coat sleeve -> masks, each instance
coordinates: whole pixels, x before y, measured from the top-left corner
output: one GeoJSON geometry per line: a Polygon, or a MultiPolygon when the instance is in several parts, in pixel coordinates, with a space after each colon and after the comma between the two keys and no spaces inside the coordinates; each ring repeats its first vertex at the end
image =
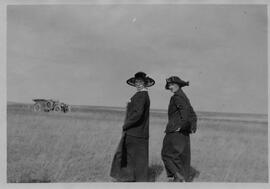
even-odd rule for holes
{"type": "Polygon", "coordinates": [[[145,101],[146,100],[144,95],[136,95],[133,100],[134,100],[130,115],[127,119],[123,127],[123,131],[125,131],[133,127],[136,127],[136,123],[140,120],[142,115],[144,111],[144,107],[145,101]]]}
{"type": "Polygon", "coordinates": [[[191,107],[191,120],[196,122],[197,120],[197,116],[192,106],[191,107]]]}
{"type": "Polygon", "coordinates": [[[179,113],[180,113],[180,118],[181,122],[185,122],[183,123],[187,122],[189,117],[187,116],[189,116],[188,112],[189,110],[187,102],[186,103],[185,99],[178,95],[175,95],[173,99],[174,99],[174,102],[177,108],[179,113]]]}

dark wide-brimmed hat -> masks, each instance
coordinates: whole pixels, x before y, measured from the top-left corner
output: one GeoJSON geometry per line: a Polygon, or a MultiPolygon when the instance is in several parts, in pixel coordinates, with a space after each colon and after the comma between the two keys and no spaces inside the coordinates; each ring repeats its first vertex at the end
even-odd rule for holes
{"type": "Polygon", "coordinates": [[[135,81],[136,79],[140,79],[144,81],[145,82],[145,86],[148,87],[150,87],[154,85],[155,83],[155,81],[151,78],[146,75],[146,73],[142,72],[138,72],[134,75],[135,76],[127,80],[127,84],[132,85],[130,86],[135,86],[135,81]]]}
{"type": "Polygon", "coordinates": [[[168,90],[169,88],[169,84],[173,83],[178,84],[180,88],[185,86],[189,86],[189,81],[187,81],[187,82],[180,79],[180,78],[176,76],[172,76],[170,77],[167,79],[166,80],[165,90],[166,89],[168,90]]]}

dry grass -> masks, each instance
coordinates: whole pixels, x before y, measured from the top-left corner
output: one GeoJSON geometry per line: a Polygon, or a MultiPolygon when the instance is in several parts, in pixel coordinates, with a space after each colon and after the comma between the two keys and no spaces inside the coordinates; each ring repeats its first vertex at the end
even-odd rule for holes
{"type": "MultiPolygon", "coordinates": [[[[7,182],[110,182],[109,172],[112,158],[121,135],[121,128],[125,113],[116,111],[105,111],[71,112],[66,114],[46,113],[35,113],[21,109],[12,109],[8,109],[7,124],[7,153],[8,157],[7,168],[7,182]]],[[[201,173],[194,181],[205,182],[268,182],[268,156],[267,123],[230,122],[222,121],[200,120],[198,124],[199,129],[196,134],[191,136],[192,167],[201,173]]],[[[151,114],[150,123],[150,164],[151,180],[158,182],[167,181],[160,154],[166,120],[166,114],[151,114]]]]}

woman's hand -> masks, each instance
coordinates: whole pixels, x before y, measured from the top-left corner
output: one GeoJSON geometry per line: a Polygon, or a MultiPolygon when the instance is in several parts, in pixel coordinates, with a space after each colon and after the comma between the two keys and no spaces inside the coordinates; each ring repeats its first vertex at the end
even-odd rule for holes
{"type": "Polygon", "coordinates": [[[191,133],[195,133],[197,129],[197,123],[195,122],[191,122],[191,127],[190,125],[191,128],[190,129],[191,133]]]}
{"type": "Polygon", "coordinates": [[[124,137],[126,135],[126,131],[123,131],[122,133],[122,137],[124,137]]]}

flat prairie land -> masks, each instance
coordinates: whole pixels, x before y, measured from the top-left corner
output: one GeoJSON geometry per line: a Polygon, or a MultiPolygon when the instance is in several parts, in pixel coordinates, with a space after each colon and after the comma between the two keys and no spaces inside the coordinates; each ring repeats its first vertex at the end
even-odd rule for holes
{"type": "MultiPolygon", "coordinates": [[[[120,109],[91,107],[93,108],[77,107],[68,113],[42,112],[35,113],[27,106],[11,105],[7,106],[7,182],[11,183],[22,182],[112,182],[109,173],[112,159],[121,136],[121,130],[124,119],[125,112],[120,109]]],[[[268,182],[268,130],[267,115],[252,115],[212,113],[206,113],[200,112],[197,133],[191,135],[191,165],[196,175],[193,182],[268,182]]],[[[161,157],[161,150],[167,116],[166,112],[158,111],[152,111],[150,117],[149,166],[150,178],[152,182],[168,182],[161,157]]]]}

